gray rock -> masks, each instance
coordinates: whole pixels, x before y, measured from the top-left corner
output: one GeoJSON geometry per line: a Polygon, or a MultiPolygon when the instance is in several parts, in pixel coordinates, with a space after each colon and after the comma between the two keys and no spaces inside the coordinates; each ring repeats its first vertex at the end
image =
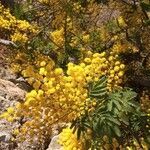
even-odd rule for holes
{"type": "Polygon", "coordinates": [[[6,80],[16,79],[16,75],[9,69],[7,67],[5,68],[0,66],[0,78],[6,80]]]}
{"type": "Polygon", "coordinates": [[[12,106],[18,101],[23,100],[25,96],[26,92],[18,87],[13,83],[9,81],[1,79],[0,80],[0,112],[5,110],[7,107],[12,106]]]}
{"type": "Polygon", "coordinates": [[[0,134],[0,142],[10,142],[10,141],[12,137],[12,136],[9,132],[3,131],[1,131],[0,134]]]}
{"type": "Polygon", "coordinates": [[[59,138],[59,134],[62,130],[62,129],[67,127],[70,126],[70,123],[67,123],[63,122],[65,123],[60,123],[53,125],[52,130],[51,141],[47,150],[63,150],[63,148],[58,142],[59,138]]]}
{"type": "Polygon", "coordinates": [[[14,83],[11,82],[6,80],[0,79],[0,92],[1,96],[4,95],[10,95],[8,96],[14,99],[19,99],[17,98],[22,99],[23,99],[25,95],[26,92],[17,87],[14,83]]]}
{"type": "MultiPolygon", "coordinates": [[[[15,106],[14,105],[17,101],[24,100],[24,98],[26,93],[27,92],[21,89],[16,85],[12,82],[8,80],[13,79],[17,78],[16,77],[14,73],[9,72],[8,68],[5,68],[0,66],[0,114],[6,110],[6,108],[7,108],[11,106],[15,106]]],[[[15,146],[16,148],[16,143],[11,140],[12,138],[12,131],[16,128],[20,126],[19,122],[15,122],[11,123],[7,121],[4,119],[0,119],[0,150],[14,150],[15,146]]]]}
{"type": "Polygon", "coordinates": [[[20,125],[17,123],[11,123],[5,120],[6,119],[1,119],[0,122],[0,150],[14,150],[14,148],[16,144],[16,143],[12,141],[12,133],[13,129],[18,127],[20,125]]]}
{"type": "Polygon", "coordinates": [[[53,137],[49,146],[47,150],[63,150],[63,147],[59,144],[58,143],[59,135],[57,135],[53,137]]]}

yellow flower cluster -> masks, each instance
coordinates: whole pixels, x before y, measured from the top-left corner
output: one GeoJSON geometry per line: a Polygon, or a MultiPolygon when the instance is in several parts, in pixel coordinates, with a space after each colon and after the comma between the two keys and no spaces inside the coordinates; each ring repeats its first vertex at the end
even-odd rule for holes
{"type": "Polygon", "coordinates": [[[113,52],[119,53],[126,52],[128,47],[128,45],[120,43],[120,41],[119,41],[115,43],[112,49],[113,52]]]}
{"type": "Polygon", "coordinates": [[[148,112],[150,109],[150,96],[148,91],[143,91],[141,98],[140,96],[141,107],[144,111],[148,112]]]}
{"type": "Polygon", "coordinates": [[[15,17],[11,15],[9,9],[5,9],[3,6],[3,5],[0,4],[0,27],[6,29],[10,29],[11,25],[15,23],[16,23],[16,21],[15,17]]]}
{"type": "Polygon", "coordinates": [[[3,7],[4,6],[0,4],[0,29],[5,29],[9,31],[10,31],[10,39],[15,42],[17,41],[25,43],[28,39],[28,34],[31,33],[36,33],[37,31],[34,26],[31,26],[28,22],[24,20],[20,20],[16,19],[12,14],[11,16],[10,10],[3,7]]]}
{"type": "Polygon", "coordinates": [[[80,13],[81,10],[83,10],[83,8],[79,2],[75,2],[77,3],[73,3],[73,11],[77,12],[75,13],[80,13]]]}
{"type": "Polygon", "coordinates": [[[126,24],[124,19],[123,16],[119,16],[117,20],[118,21],[118,25],[122,28],[128,27],[127,26],[127,24],[126,24]]]}
{"type": "Polygon", "coordinates": [[[13,107],[8,107],[6,112],[2,113],[0,116],[0,118],[4,118],[8,120],[9,122],[13,122],[16,116],[14,114],[15,111],[13,107]]]}
{"type": "MultiPolygon", "coordinates": [[[[68,64],[68,70],[67,72],[68,76],[65,76],[63,70],[60,68],[53,69],[52,65],[54,64],[49,59],[48,64],[45,60],[40,62],[38,72],[36,72],[33,66],[29,66],[24,70],[22,71],[22,75],[27,78],[27,81],[33,86],[35,90],[30,92],[26,97],[25,105],[28,106],[33,105],[31,104],[34,100],[37,102],[41,100],[43,100],[39,98],[38,92],[40,95],[44,95],[42,99],[48,99],[47,104],[50,103],[49,106],[51,106],[51,110],[53,110],[54,105],[54,109],[59,108],[59,109],[63,109],[64,113],[64,114],[71,111],[71,113],[67,116],[73,119],[74,118],[82,112],[81,109],[81,105],[83,110],[84,109],[84,105],[87,95],[87,91],[85,83],[83,71],[84,71],[81,67],[75,66],[73,67],[74,64],[68,64]]],[[[61,115],[58,112],[57,116],[61,115]]],[[[55,109],[54,112],[55,114],[55,109]]]]}
{"type": "Polygon", "coordinates": [[[23,43],[27,41],[28,39],[27,34],[25,33],[23,34],[17,31],[12,35],[11,34],[11,39],[13,42],[17,42],[18,41],[23,43]]]}
{"type": "Polygon", "coordinates": [[[123,43],[121,42],[120,37],[116,35],[116,37],[115,35],[112,39],[116,42],[115,43],[112,48],[112,52],[119,54],[120,53],[132,52],[133,53],[138,52],[138,48],[126,41],[123,43]]]}
{"type": "Polygon", "coordinates": [[[110,66],[110,68],[108,72],[108,83],[107,85],[109,90],[111,91],[113,89],[118,88],[118,84],[119,86],[122,82],[125,68],[125,65],[118,60],[116,59],[118,59],[118,55],[111,55],[111,57],[110,55],[108,59],[110,66]]]}
{"type": "Polygon", "coordinates": [[[85,68],[85,73],[87,73],[86,79],[88,82],[91,81],[98,81],[99,77],[103,76],[101,75],[106,75],[108,79],[107,86],[109,91],[110,91],[115,88],[118,88],[119,86],[122,82],[123,74],[124,76],[125,65],[119,61],[118,57],[119,56],[114,53],[112,53],[109,55],[107,57],[105,52],[99,54],[99,53],[92,54],[89,50],[89,53],[86,54],[90,56],[88,58],[87,56],[84,60],[87,64],[85,68]]]}
{"type": "Polygon", "coordinates": [[[89,34],[85,34],[85,36],[84,34],[82,38],[83,42],[88,43],[90,39],[90,35],[89,34]]]}
{"type": "Polygon", "coordinates": [[[55,44],[56,47],[58,45],[60,48],[64,43],[64,29],[62,28],[59,30],[54,30],[54,31],[50,33],[50,36],[55,44]]]}
{"type": "Polygon", "coordinates": [[[88,83],[91,82],[98,81],[102,75],[106,75],[108,78],[108,90],[112,91],[111,90],[115,87],[119,87],[122,81],[125,65],[118,61],[118,56],[113,54],[107,56],[106,52],[100,53],[92,53],[91,51],[87,51],[87,56],[82,62],[78,64],[68,63],[68,68],[66,72],[63,71],[62,68],[55,68],[55,64],[50,58],[39,53],[35,54],[34,55],[37,60],[27,64],[21,59],[26,59],[25,54],[18,54],[16,58],[21,61],[22,60],[23,64],[18,63],[16,68],[23,71],[20,72],[26,79],[31,86],[35,89],[27,94],[24,103],[18,105],[20,105],[14,114],[19,117],[21,115],[31,118],[31,120],[26,122],[22,127],[20,132],[26,134],[33,135],[38,131],[40,137],[41,133],[50,134],[51,129],[51,125],[57,122],[70,122],[85,113],[85,110],[92,111],[96,105],[96,101],[91,101],[88,95],[88,83]]]}
{"type": "Polygon", "coordinates": [[[49,2],[49,0],[37,0],[41,3],[43,3],[48,4],[49,2]]]}
{"type": "Polygon", "coordinates": [[[70,128],[67,128],[63,129],[59,136],[59,140],[58,143],[63,146],[63,150],[83,150],[83,148],[81,140],[77,140],[77,138],[76,133],[73,134],[71,129],[70,128]]]}
{"type": "Polygon", "coordinates": [[[24,52],[15,52],[17,53],[14,52],[13,54],[8,57],[8,62],[10,63],[10,67],[14,73],[19,73],[20,72],[28,66],[30,66],[30,62],[29,58],[28,58],[26,53],[24,52]]]}

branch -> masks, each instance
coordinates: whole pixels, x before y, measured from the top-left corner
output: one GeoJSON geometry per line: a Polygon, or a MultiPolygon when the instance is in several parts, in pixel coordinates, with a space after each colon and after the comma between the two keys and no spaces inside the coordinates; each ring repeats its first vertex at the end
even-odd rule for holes
{"type": "Polygon", "coordinates": [[[0,43],[1,43],[8,46],[9,45],[13,45],[15,47],[19,47],[13,42],[8,40],[2,39],[0,39],[0,43]]]}

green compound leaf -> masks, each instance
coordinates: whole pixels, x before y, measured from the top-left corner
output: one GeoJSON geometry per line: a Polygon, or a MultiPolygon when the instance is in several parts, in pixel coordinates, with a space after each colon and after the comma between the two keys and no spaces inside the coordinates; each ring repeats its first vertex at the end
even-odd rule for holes
{"type": "Polygon", "coordinates": [[[99,80],[92,85],[90,91],[89,92],[89,96],[92,98],[101,98],[105,96],[107,92],[107,80],[106,76],[102,76],[99,80]]]}
{"type": "Polygon", "coordinates": [[[136,102],[134,100],[137,95],[136,93],[129,89],[125,88],[125,89],[112,92],[109,96],[107,102],[107,110],[111,112],[117,116],[119,116],[119,114],[123,112],[125,113],[129,113],[133,111],[137,106],[136,102]]]}

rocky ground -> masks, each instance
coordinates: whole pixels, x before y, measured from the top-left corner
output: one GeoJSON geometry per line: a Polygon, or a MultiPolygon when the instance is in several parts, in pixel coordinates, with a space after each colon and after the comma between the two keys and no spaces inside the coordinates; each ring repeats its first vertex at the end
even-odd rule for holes
{"type": "MultiPolygon", "coordinates": [[[[7,48],[1,45],[0,48],[0,113],[4,112],[5,111],[7,107],[12,106],[18,101],[24,98],[26,91],[18,87],[17,84],[13,83],[12,80],[17,80],[17,78],[15,74],[11,71],[10,70],[7,63],[5,59],[7,54],[7,48]]],[[[8,122],[4,119],[0,120],[0,150],[13,150],[15,147],[15,143],[11,142],[12,135],[11,133],[13,129],[19,125],[18,123],[13,123],[13,124],[8,122]]]]}
{"type": "MultiPolygon", "coordinates": [[[[7,48],[1,45],[0,46],[0,114],[5,111],[7,107],[12,106],[18,101],[23,100],[27,91],[29,90],[27,85],[24,79],[20,77],[18,77],[10,70],[9,66],[6,61],[6,55],[10,54],[9,53],[7,48]]],[[[29,141],[25,141],[22,143],[16,143],[11,140],[13,136],[12,133],[13,129],[21,125],[20,124],[19,122],[10,123],[4,119],[1,119],[0,122],[0,150],[46,150],[44,149],[51,150],[61,150],[61,149],[60,145],[57,144],[58,134],[58,130],[59,126],[57,125],[54,126],[54,130],[53,134],[51,138],[52,140],[48,142],[51,144],[47,144],[46,148],[45,149],[45,145],[39,146],[38,145],[36,141],[32,145],[27,142],[29,141]]]]}

